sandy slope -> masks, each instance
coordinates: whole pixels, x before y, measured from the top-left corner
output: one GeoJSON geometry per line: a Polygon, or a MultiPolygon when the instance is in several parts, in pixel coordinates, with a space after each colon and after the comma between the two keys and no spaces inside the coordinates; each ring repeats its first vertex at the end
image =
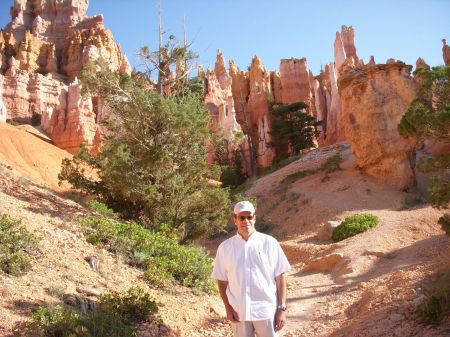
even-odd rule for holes
{"type": "MultiPolygon", "coordinates": [[[[377,184],[356,168],[348,145],[340,144],[311,152],[295,162],[254,182],[248,193],[258,197],[258,215],[265,218],[271,233],[280,240],[293,266],[288,278],[288,323],[281,336],[449,336],[449,318],[438,328],[424,326],[413,319],[415,309],[424,300],[429,281],[438,269],[449,268],[449,241],[436,224],[440,212],[422,204],[410,210],[398,211],[406,195],[377,184]],[[318,239],[317,235],[324,221],[342,219],[347,215],[362,212],[369,212],[378,216],[382,223],[376,228],[339,243],[318,239]],[[317,167],[339,150],[343,157],[342,170],[328,174],[320,173],[306,177],[288,185],[280,183],[284,177],[300,170],[317,167]]],[[[22,219],[25,225],[43,238],[39,246],[38,262],[30,273],[18,278],[0,276],[0,335],[4,335],[29,315],[32,308],[42,303],[55,303],[60,300],[49,293],[49,289],[65,289],[72,292],[79,285],[99,288],[102,292],[111,289],[126,289],[133,284],[145,285],[141,278],[141,272],[126,265],[116,256],[88,244],[70,221],[72,215],[87,212],[77,204],[38,185],[56,186],[60,163],[68,154],[24,132],[0,123],[0,192],[0,212],[22,219]],[[103,267],[100,273],[92,272],[84,259],[88,255],[100,256],[103,267]],[[27,176],[37,184],[30,182],[22,176],[27,176]]],[[[181,330],[183,336],[231,336],[229,324],[224,320],[221,300],[216,296],[197,296],[180,287],[168,293],[155,290],[151,290],[161,305],[161,315],[166,323],[181,330]]],[[[219,241],[206,242],[213,252],[219,241]]]]}
{"type": "MultiPolygon", "coordinates": [[[[13,277],[0,273],[0,336],[10,336],[12,329],[21,329],[21,322],[29,318],[33,309],[40,305],[61,303],[60,294],[65,293],[76,293],[76,287],[94,288],[103,293],[111,290],[124,291],[135,285],[147,288],[142,271],[128,266],[121,257],[88,243],[78,227],[72,222],[73,217],[88,213],[85,209],[75,202],[61,197],[49,190],[29,181],[23,176],[0,164],[0,214],[7,214],[21,221],[27,228],[41,238],[36,248],[34,265],[31,271],[19,277],[13,277]],[[99,261],[99,272],[94,272],[84,258],[95,255],[99,261]]],[[[147,289],[160,305],[160,315],[165,323],[179,331],[193,331],[204,324],[205,317],[213,317],[213,313],[220,310],[215,296],[197,296],[188,289],[182,287],[169,290],[147,289]]],[[[160,336],[156,334],[147,335],[144,331],[139,337],[160,336]]]]}
{"type": "Polygon", "coordinates": [[[52,145],[31,133],[8,124],[0,122],[0,161],[12,167],[33,181],[56,190],[61,189],[58,185],[58,181],[57,177],[61,169],[61,163],[64,158],[70,158],[73,156],[67,152],[52,145]]]}

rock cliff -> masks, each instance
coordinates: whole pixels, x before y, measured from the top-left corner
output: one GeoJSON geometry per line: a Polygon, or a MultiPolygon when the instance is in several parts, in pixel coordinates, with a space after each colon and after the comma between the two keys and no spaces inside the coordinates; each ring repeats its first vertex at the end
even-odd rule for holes
{"type": "MultiPolygon", "coordinates": [[[[243,168],[248,175],[254,175],[260,170],[271,166],[275,158],[287,151],[272,144],[270,107],[274,104],[287,104],[303,100],[309,105],[308,113],[323,121],[318,146],[333,144],[343,140],[350,141],[358,165],[375,178],[400,189],[409,188],[413,182],[413,157],[414,145],[411,140],[404,140],[397,134],[397,125],[404,111],[413,99],[417,85],[410,74],[411,67],[392,59],[383,64],[376,64],[373,56],[366,65],[358,58],[353,27],[342,26],[334,41],[334,61],[326,65],[319,75],[315,76],[310,72],[306,58],[281,59],[279,71],[266,71],[261,59],[255,55],[248,71],[241,71],[232,60],[227,71],[222,53],[218,52],[215,68],[198,74],[205,82],[205,103],[212,115],[213,130],[223,132],[227,150],[226,159],[231,160],[237,145],[235,135],[241,131],[245,134],[240,144],[243,155],[243,168]]],[[[56,145],[73,153],[84,143],[91,147],[94,153],[98,151],[104,132],[99,123],[111,114],[98,98],[81,98],[77,76],[87,63],[100,57],[106,59],[112,70],[130,74],[132,68],[109,30],[104,27],[102,15],[87,17],[88,0],[15,0],[11,9],[11,22],[0,33],[0,122],[9,119],[19,122],[39,124],[56,145]]],[[[444,38],[442,52],[445,65],[450,65],[450,49],[444,38]]],[[[415,67],[430,67],[419,57],[415,67]]],[[[216,161],[211,148],[209,162],[216,161]]]]}
{"type": "Polygon", "coordinates": [[[342,66],[346,63],[350,63],[354,64],[360,62],[357,56],[354,40],[355,33],[353,27],[341,26],[341,32],[337,32],[334,44],[334,53],[335,61],[330,63],[325,66],[325,70],[318,76],[314,79],[314,90],[316,114],[319,120],[323,120],[324,124],[322,128],[322,133],[319,139],[319,145],[329,145],[346,139],[343,130],[341,101],[338,88],[338,80],[342,66]]]}
{"type": "Polygon", "coordinates": [[[398,189],[406,189],[412,186],[414,180],[411,165],[412,153],[415,146],[415,141],[402,138],[397,131],[397,126],[404,112],[409,106],[415,96],[415,88],[413,80],[410,74],[412,67],[398,61],[394,63],[362,66],[344,66],[343,73],[340,77],[338,84],[342,105],[342,118],[345,136],[352,146],[352,150],[356,158],[357,165],[363,169],[370,175],[383,182],[398,189]]]}
{"type": "Polygon", "coordinates": [[[306,58],[300,59],[282,59],[280,63],[281,99],[281,104],[288,104],[296,102],[303,101],[308,104],[311,110],[312,104],[312,90],[310,84],[310,76],[306,58]]]}
{"type": "Polygon", "coordinates": [[[115,44],[112,33],[103,26],[103,16],[87,17],[86,12],[89,4],[88,0],[15,0],[11,9],[11,21],[0,34],[0,120],[10,119],[18,122],[40,124],[57,146],[74,153],[82,143],[92,146],[95,135],[99,132],[98,119],[91,99],[81,99],[79,94],[80,90],[76,77],[87,63],[100,57],[106,59],[112,70],[117,70],[123,73],[130,73],[131,69],[127,59],[121,53],[120,46],[115,44]]]}
{"type": "MultiPolygon", "coordinates": [[[[208,69],[204,77],[206,89],[206,93],[204,101],[212,115],[214,131],[222,133],[225,142],[226,150],[225,158],[220,158],[230,162],[234,157],[234,148],[241,144],[235,144],[236,133],[242,131],[236,120],[236,114],[232,92],[232,77],[228,73],[226,69],[223,54],[218,51],[214,70],[208,69]]],[[[208,162],[211,163],[216,160],[214,151],[209,151],[208,162]]]]}
{"type": "Polygon", "coordinates": [[[272,72],[266,71],[261,60],[258,56],[254,56],[250,68],[248,72],[240,71],[236,66],[232,60],[230,63],[230,74],[232,81],[232,91],[234,104],[236,107],[236,117],[245,135],[244,142],[242,150],[244,155],[243,164],[245,171],[248,175],[252,175],[256,174],[259,168],[263,168],[270,167],[275,156],[275,152],[273,148],[268,146],[272,139],[270,133],[270,125],[271,121],[269,113],[269,101],[274,100],[274,93],[272,84],[272,80],[275,75],[272,72]]]}

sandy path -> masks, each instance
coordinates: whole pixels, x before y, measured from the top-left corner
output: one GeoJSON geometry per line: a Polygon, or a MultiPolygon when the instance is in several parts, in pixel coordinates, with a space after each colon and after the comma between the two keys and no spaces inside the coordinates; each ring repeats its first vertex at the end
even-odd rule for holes
{"type": "Polygon", "coordinates": [[[310,335],[318,333],[318,329],[315,325],[315,312],[320,309],[320,305],[326,302],[328,294],[335,286],[332,278],[328,275],[320,273],[295,276],[295,274],[289,277],[289,282],[295,286],[289,289],[288,307],[289,307],[287,323],[281,335],[287,337],[303,335],[310,335]]]}

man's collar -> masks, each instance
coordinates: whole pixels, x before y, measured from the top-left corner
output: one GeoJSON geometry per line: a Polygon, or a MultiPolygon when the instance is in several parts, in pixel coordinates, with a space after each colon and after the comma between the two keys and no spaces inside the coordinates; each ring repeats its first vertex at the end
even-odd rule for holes
{"type": "Polygon", "coordinates": [[[255,229],[250,236],[249,235],[248,240],[245,240],[239,232],[236,232],[236,236],[242,240],[247,242],[253,237],[255,237],[255,234],[258,233],[255,229]]]}

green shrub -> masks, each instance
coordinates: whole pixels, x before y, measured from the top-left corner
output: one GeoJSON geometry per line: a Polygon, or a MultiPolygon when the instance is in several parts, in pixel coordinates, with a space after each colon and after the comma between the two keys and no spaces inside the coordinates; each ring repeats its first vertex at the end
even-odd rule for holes
{"type": "Polygon", "coordinates": [[[32,320],[27,327],[16,335],[21,336],[66,337],[101,337],[105,336],[124,337],[136,336],[136,330],[135,325],[139,323],[147,320],[157,313],[158,308],[155,302],[146,291],[139,287],[134,287],[125,292],[111,292],[100,297],[98,308],[93,311],[81,312],[73,308],[61,305],[40,307],[32,314],[32,320]]]}
{"type": "Polygon", "coordinates": [[[320,171],[317,169],[306,169],[308,170],[299,171],[289,175],[284,178],[281,182],[283,184],[290,184],[294,182],[307,176],[312,175],[320,171]]]}
{"type": "Polygon", "coordinates": [[[156,303],[144,289],[137,287],[132,287],[126,293],[113,292],[103,295],[99,298],[100,306],[100,310],[106,313],[120,317],[123,322],[127,324],[135,324],[142,321],[145,321],[149,316],[158,313],[158,308],[156,303]]]}
{"type": "Polygon", "coordinates": [[[433,295],[420,305],[417,311],[417,315],[425,321],[432,324],[439,324],[443,317],[443,302],[442,304],[443,299],[433,295]]]}
{"type": "Polygon", "coordinates": [[[423,203],[423,202],[422,198],[418,195],[412,194],[407,194],[404,198],[402,205],[397,209],[400,211],[412,209],[417,206],[423,203]]]}
{"type": "Polygon", "coordinates": [[[78,322],[80,318],[80,314],[76,311],[74,309],[63,306],[53,306],[51,307],[40,307],[33,313],[31,322],[28,325],[24,330],[16,332],[15,336],[28,336],[51,337],[59,337],[84,336],[79,333],[81,329],[78,326],[78,322]]]}
{"type": "Polygon", "coordinates": [[[215,287],[210,278],[212,270],[212,261],[202,248],[191,245],[182,245],[178,242],[176,233],[166,230],[162,227],[163,232],[155,232],[145,228],[134,222],[125,223],[103,216],[89,216],[79,218],[79,222],[83,227],[83,231],[88,241],[94,244],[101,244],[111,251],[123,254],[127,257],[130,264],[146,269],[146,277],[152,284],[157,286],[165,284],[169,285],[176,280],[185,286],[208,292],[214,291],[215,287]]]}
{"type": "Polygon", "coordinates": [[[102,215],[113,218],[117,218],[117,214],[110,208],[106,205],[105,204],[95,200],[89,200],[87,203],[88,208],[93,211],[102,215]]]}
{"type": "Polygon", "coordinates": [[[332,238],[334,242],[341,241],[347,238],[358,234],[378,225],[379,221],[378,217],[374,215],[370,214],[357,214],[345,218],[345,220],[337,227],[333,231],[332,238]]]}
{"type": "Polygon", "coordinates": [[[443,216],[439,218],[438,223],[439,225],[440,223],[441,227],[448,236],[450,236],[450,214],[444,214],[443,216]]]}
{"type": "Polygon", "coordinates": [[[334,172],[341,169],[339,165],[342,161],[342,157],[341,157],[340,153],[336,153],[336,154],[330,157],[318,168],[312,169],[308,169],[301,171],[296,172],[285,177],[281,182],[281,184],[290,184],[298,180],[311,175],[315,174],[319,172],[325,172],[326,174],[334,172]]]}
{"type": "Polygon", "coordinates": [[[223,165],[222,167],[222,171],[220,175],[220,181],[221,181],[223,185],[221,186],[226,187],[235,188],[245,182],[246,178],[241,169],[241,168],[235,165],[223,165]]]}
{"type": "MultiPolygon", "coordinates": [[[[117,316],[107,312],[99,311],[94,311],[84,315],[80,315],[78,322],[79,333],[74,336],[87,337],[101,337],[105,336],[124,337],[130,337],[137,336],[136,331],[136,327],[125,323],[117,316]]],[[[74,335],[67,335],[71,337],[74,335]]]]}
{"type": "Polygon", "coordinates": [[[66,287],[62,285],[55,284],[51,284],[46,290],[48,294],[57,298],[62,299],[64,294],[66,291],[66,287]]]}
{"type": "Polygon", "coordinates": [[[40,114],[34,113],[31,118],[31,125],[36,126],[40,126],[41,122],[41,120],[42,116],[40,114]]]}
{"type": "Polygon", "coordinates": [[[31,233],[22,225],[20,220],[16,220],[8,216],[9,215],[0,214],[0,269],[4,272],[16,276],[27,271],[31,268],[32,258],[29,253],[29,252],[37,242],[36,236],[31,233]]]}
{"type": "Polygon", "coordinates": [[[446,317],[450,314],[450,273],[449,262],[441,264],[426,284],[427,288],[428,297],[418,308],[416,312],[419,318],[427,323],[434,324],[439,324],[443,322],[446,317]]]}
{"type": "Polygon", "coordinates": [[[11,119],[7,119],[6,122],[7,123],[13,126],[17,126],[21,124],[20,123],[16,121],[11,119]]]}
{"type": "Polygon", "coordinates": [[[340,153],[339,152],[334,155],[328,158],[321,166],[319,170],[324,172],[327,173],[331,173],[341,169],[340,166],[341,161],[342,163],[342,158],[340,153]]]}

